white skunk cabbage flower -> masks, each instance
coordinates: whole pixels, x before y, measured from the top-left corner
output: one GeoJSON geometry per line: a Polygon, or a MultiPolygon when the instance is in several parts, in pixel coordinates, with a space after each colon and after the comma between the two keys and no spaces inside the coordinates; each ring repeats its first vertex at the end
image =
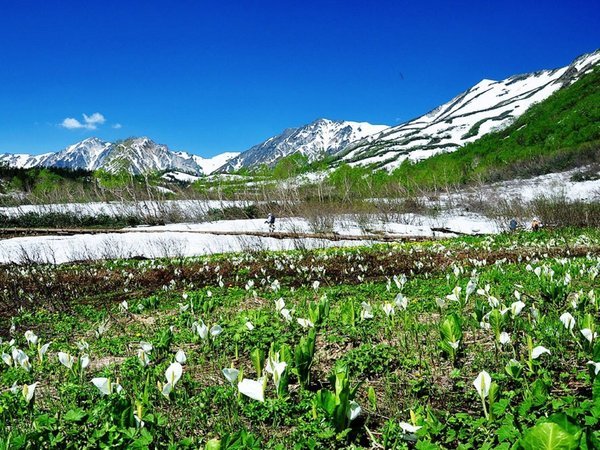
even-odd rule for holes
{"type": "Polygon", "coordinates": [[[51,345],[51,342],[42,345],[41,346],[39,342],[38,345],[37,350],[38,354],[38,358],[41,364],[42,361],[43,362],[44,357],[48,350],[50,345],[51,345]]]}
{"type": "Polygon", "coordinates": [[[349,407],[347,413],[347,418],[348,418],[350,422],[354,420],[359,416],[361,412],[361,408],[359,404],[353,400],[349,402],[349,407]]]}
{"type": "Polygon", "coordinates": [[[22,389],[22,393],[23,397],[27,403],[30,403],[34,395],[35,391],[36,388],[39,383],[40,382],[36,382],[28,386],[27,384],[23,385],[22,389]]]}
{"type": "Polygon", "coordinates": [[[560,316],[560,320],[563,324],[567,330],[572,331],[574,327],[575,323],[575,319],[574,318],[569,312],[565,312],[560,316]]]}
{"type": "Polygon", "coordinates": [[[275,301],[275,307],[278,312],[280,312],[284,307],[285,309],[285,301],[282,299],[284,298],[279,298],[279,299],[275,301]]]}
{"type": "Polygon", "coordinates": [[[409,434],[416,433],[420,428],[421,430],[422,426],[417,426],[410,424],[406,422],[400,422],[399,425],[403,431],[404,434],[409,434]]]}
{"type": "Polygon", "coordinates": [[[513,317],[519,315],[523,308],[526,306],[525,303],[519,300],[520,301],[513,302],[511,305],[510,310],[513,316],[513,317]]]}
{"type": "MultiPolygon", "coordinates": [[[[396,295],[394,302],[397,307],[403,310],[406,310],[408,306],[408,298],[406,297],[401,293],[400,293],[396,295]]],[[[438,303],[438,306],[442,307],[444,306],[440,306],[438,303]]]]}
{"type": "Polygon", "coordinates": [[[361,305],[362,309],[361,310],[360,316],[361,320],[363,320],[370,319],[374,317],[372,307],[371,305],[365,302],[362,302],[361,305]]]}
{"type": "Polygon", "coordinates": [[[149,364],[150,360],[148,353],[143,350],[142,348],[138,349],[138,353],[137,355],[139,360],[143,367],[145,367],[149,364]]]}
{"type": "Polygon", "coordinates": [[[31,330],[27,330],[24,335],[27,342],[33,345],[36,345],[38,341],[38,336],[35,335],[31,330]]]}
{"type": "Polygon", "coordinates": [[[112,383],[110,378],[97,377],[99,378],[93,378],[91,381],[100,391],[103,395],[110,395],[114,392],[121,393],[122,389],[121,385],[117,382],[118,383],[112,383]]]}
{"type": "Polygon", "coordinates": [[[499,338],[499,342],[503,345],[510,343],[511,339],[511,337],[509,333],[505,332],[501,332],[499,338]]]}
{"type": "Polygon", "coordinates": [[[282,308],[280,312],[281,314],[287,322],[291,322],[293,320],[291,315],[291,311],[289,309],[285,308],[282,308]]]}
{"type": "Polygon", "coordinates": [[[12,358],[14,363],[19,365],[28,372],[31,370],[31,366],[28,355],[23,351],[15,348],[12,352],[12,358]]]}
{"type": "Polygon", "coordinates": [[[6,353],[2,353],[2,359],[6,365],[11,366],[12,366],[13,362],[13,361],[12,357],[8,354],[6,353]]]}
{"type": "Polygon", "coordinates": [[[70,355],[70,354],[63,352],[59,352],[58,354],[58,358],[61,364],[68,368],[68,369],[72,369],[74,363],[75,363],[76,359],[75,357],[70,355]]]}
{"type": "Polygon", "coordinates": [[[144,352],[149,353],[153,350],[153,346],[152,344],[147,342],[142,341],[141,340],[140,345],[141,348],[144,352]]]}
{"type": "Polygon", "coordinates": [[[451,291],[453,292],[445,297],[450,301],[460,302],[460,295],[462,288],[459,286],[455,286],[455,288],[451,291]]]}
{"type": "Polygon", "coordinates": [[[257,401],[264,402],[264,383],[262,378],[255,380],[245,378],[240,382],[238,382],[238,391],[244,395],[252,399],[257,401]]]}
{"type": "Polygon", "coordinates": [[[532,349],[531,356],[532,359],[536,359],[538,358],[545,353],[550,354],[551,354],[550,350],[542,346],[536,346],[536,347],[532,349]]]}
{"type": "Polygon", "coordinates": [[[82,370],[86,369],[89,365],[90,363],[90,359],[89,355],[84,355],[80,357],[80,365],[82,370]]]}
{"type": "Polygon", "coordinates": [[[221,370],[224,376],[232,385],[233,386],[235,381],[238,379],[239,375],[239,370],[234,368],[225,368],[221,370]]]}
{"type": "Polygon", "coordinates": [[[313,328],[314,326],[314,324],[308,319],[301,318],[297,318],[297,321],[300,326],[304,328],[313,328]]]}
{"type": "Polygon", "coordinates": [[[162,387],[162,395],[168,398],[170,393],[174,388],[176,384],[182,376],[183,369],[180,363],[174,362],[166,369],[165,374],[165,378],[167,379],[167,383],[162,387]]]}
{"type": "Polygon", "coordinates": [[[181,350],[178,350],[175,356],[175,360],[182,365],[186,363],[187,359],[187,357],[184,351],[180,349],[181,350]]]}
{"type": "Polygon", "coordinates": [[[195,321],[192,325],[192,332],[196,333],[203,340],[207,338],[209,330],[202,320],[200,320],[200,323],[196,322],[195,321]]]}
{"type": "Polygon", "coordinates": [[[382,308],[385,314],[389,317],[394,315],[395,314],[395,310],[393,305],[391,303],[387,302],[385,302],[382,308]]]}
{"type": "Polygon", "coordinates": [[[600,362],[595,362],[590,360],[590,361],[587,362],[587,365],[591,365],[593,367],[594,375],[598,375],[600,372],[600,362]]]}
{"type": "Polygon", "coordinates": [[[485,371],[481,371],[473,383],[476,390],[478,394],[482,399],[488,396],[491,385],[491,378],[489,374],[485,371]]]}
{"type": "Polygon", "coordinates": [[[585,328],[581,330],[582,335],[591,343],[598,335],[597,333],[588,328],[585,328]]]}

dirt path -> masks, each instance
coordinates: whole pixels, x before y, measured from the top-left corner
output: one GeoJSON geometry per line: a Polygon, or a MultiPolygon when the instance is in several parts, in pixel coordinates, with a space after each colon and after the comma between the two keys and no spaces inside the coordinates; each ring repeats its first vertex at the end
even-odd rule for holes
{"type": "Polygon", "coordinates": [[[0,228],[0,239],[7,239],[16,237],[35,236],[70,236],[84,234],[117,234],[140,233],[158,234],[167,232],[174,233],[181,233],[240,236],[250,236],[280,239],[321,239],[333,241],[374,241],[383,242],[406,241],[421,241],[435,239],[439,237],[446,237],[450,234],[463,235],[468,234],[444,228],[435,228],[431,230],[438,235],[430,236],[414,236],[384,233],[374,233],[358,235],[347,235],[335,233],[315,233],[281,232],[244,231],[192,230],[162,230],[138,228],[113,229],[69,228],[62,229],[56,228],[0,228]]]}

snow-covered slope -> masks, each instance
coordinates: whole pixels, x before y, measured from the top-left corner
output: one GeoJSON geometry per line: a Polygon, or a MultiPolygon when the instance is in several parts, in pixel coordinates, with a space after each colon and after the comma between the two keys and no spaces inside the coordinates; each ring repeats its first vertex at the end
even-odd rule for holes
{"type": "Polygon", "coordinates": [[[373,125],[365,122],[335,121],[324,119],[319,119],[309,124],[298,128],[287,129],[281,134],[271,138],[249,149],[230,161],[217,171],[221,173],[262,164],[273,165],[282,158],[298,152],[308,157],[309,161],[313,161],[325,155],[332,155],[347,147],[350,143],[388,128],[384,125],[373,125]]]}
{"type": "Polygon", "coordinates": [[[0,154],[0,165],[6,164],[10,167],[25,168],[29,168],[37,166],[42,164],[46,159],[55,153],[47,153],[39,155],[19,154],[13,154],[7,153],[5,154],[0,154]]]}
{"type": "Polygon", "coordinates": [[[600,50],[593,53],[581,56],[570,65],[559,69],[547,70],[521,75],[517,75],[501,81],[494,81],[485,79],[453,99],[421,117],[391,128],[350,145],[340,155],[339,162],[362,165],[373,164],[378,167],[393,169],[406,159],[420,160],[441,152],[450,152],[492,131],[504,128],[522,114],[534,103],[543,101],[560,88],[573,82],[600,62],[600,50]]]}
{"type": "Polygon", "coordinates": [[[237,157],[241,152],[225,152],[214,156],[210,158],[205,158],[195,155],[190,154],[186,152],[177,152],[176,154],[186,159],[191,159],[200,167],[202,171],[205,175],[209,175],[216,171],[216,170],[224,165],[232,159],[237,157]]]}

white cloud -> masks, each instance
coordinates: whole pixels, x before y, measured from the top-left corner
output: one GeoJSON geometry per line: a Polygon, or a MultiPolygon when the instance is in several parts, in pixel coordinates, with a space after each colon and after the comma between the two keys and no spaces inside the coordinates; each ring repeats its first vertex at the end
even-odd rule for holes
{"type": "Polygon", "coordinates": [[[111,127],[114,129],[120,129],[122,128],[122,124],[118,123],[116,123],[111,127]]]}
{"type": "Polygon", "coordinates": [[[71,118],[65,118],[61,124],[62,127],[69,129],[74,129],[83,128],[83,126],[77,119],[71,118]]]}
{"type": "Polygon", "coordinates": [[[89,116],[85,114],[83,114],[84,121],[82,122],[77,119],[73,118],[65,118],[60,125],[64,128],[69,129],[82,129],[95,130],[100,125],[106,122],[105,117],[100,113],[96,112],[89,116]]]}
{"type": "Polygon", "coordinates": [[[105,123],[106,119],[103,115],[97,112],[89,116],[85,115],[87,114],[83,114],[84,119],[87,125],[95,127],[97,125],[105,123]]]}

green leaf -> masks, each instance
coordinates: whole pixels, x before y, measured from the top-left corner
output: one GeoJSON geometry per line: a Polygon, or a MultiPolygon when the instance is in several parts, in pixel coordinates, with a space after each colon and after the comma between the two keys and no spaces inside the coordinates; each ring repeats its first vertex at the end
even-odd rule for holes
{"type": "Polygon", "coordinates": [[[213,438],[206,443],[205,450],[220,450],[221,448],[221,442],[219,439],[213,438]]]}
{"type": "Polygon", "coordinates": [[[377,410],[377,397],[374,388],[371,386],[369,386],[368,391],[368,398],[370,405],[373,410],[377,410]]]}
{"type": "Polygon", "coordinates": [[[502,398],[494,403],[491,408],[491,411],[495,417],[498,417],[503,416],[510,403],[510,400],[506,398],[502,398]]]}
{"type": "Polygon", "coordinates": [[[600,403],[600,376],[596,376],[592,389],[592,397],[594,401],[600,403]]]}
{"type": "Polygon", "coordinates": [[[498,442],[508,441],[512,442],[514,440],[519,436],[519,432],[514,425],[510,424],[503,424],[497,431],[498,442]]]}
{"type": "Polygon", "coordinates": [[[317,394],[316,398],[318,405],[330,415],[332,415],[334,412],[336,404],[336,396],[331,392],[327,390],[320,390],[317,394]]]}
{"type": "Polygon", "coordinates": [[[263,351],[258,348],[254,348],[256,349],[253,349],[250,355],[255,370],[259,378],[260,377],[261,377],[264,364],[265,360],[265,356],[263,351]]]}
{"type": "Polygon", "coordinates": [[[546,422],[537,425],[527,431],[521,442],[522,447],[526,450],[574,450],[578,448],[579,444],[579,433],[575,435],[570,434],[557,424],[552,422],[546,422]]]}
{"type": "Polygon", "coordinates": [[[70,410],[64,415],[63,419],[68,422],[78,422],[84,419],[87,415],[82,409],[78,408],[79,409],[74,409],[70,410]]]}
{"type": "Polygon", "coordinates": [[[423,441],[419,440],[414,447],[418,450],[438,450],[441,448],[429,441],[423,441]]]}
{"type": "Polygon", "coordinates": [[[549,389],[542,379],[537,379],[531,386],[531,392],[530,397],[534,406],[541,406],[545,404],[548,396],[549,389]]]}
{"type": "Polygon", "coordinates": [[[560,426],[563,430],[572,435],[576,435],[581,432],[581,428],[577,425],[570,421],[568,416],[563,413],[558,413],[551,415],[548,419],[548,421],[556,424],[560,426]]]}

